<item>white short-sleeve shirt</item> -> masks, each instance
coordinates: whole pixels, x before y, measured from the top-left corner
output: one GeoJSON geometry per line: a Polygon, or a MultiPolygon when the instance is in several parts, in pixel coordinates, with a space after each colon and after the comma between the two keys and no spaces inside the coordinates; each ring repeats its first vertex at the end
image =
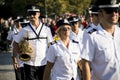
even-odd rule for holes
{"type": "Polygon", "coordinates": [[[89,34],[86,32],[84,32],[84,36],[83,41],[84,42],[83,47],[82,54],[82,58],[87,60],[91,62],[91,66],[93,73],[92,78],[93,76],[93,80],[120,80],[120,29],[116,24],[115,28],[114,37],[111,35],[100,26],[102,25],[98,25],[97,27],[97,31],[92,32],[94,33],[89,34]]]}
{"type": "MultiPolygon", "coordinates": [[[[29,65],[36,66],[41,66],[46,65],[46,54],[48,47],[48,43],[53,41],[53,38],[50,30],[47,26],[43,25],[43,27],[40,33],[39,37],[46,37],[46,39],[44,38],[45,39],[40,39],[28,40],[29,44],[31,44],[31,47],[34,51],[34,57],[31,57],[31,60],[27,62],[24,63],[29,65]]],[[[22,29],[19,33],[17,37],[15,39],[16,42],[18,43],[23,39],[26,37],[26,32],[28,32],[29,39],[30,38],[36,38],[36,34],[34,32],[30,27],[29,25],[23,28],[22,29]]],[[[42,22],[36,30],[32,24],[31,25],[37,34],[38,34],[42,26],[42,22]]]]}
{"type": "Polygon", "coordinates": [[[14,36],[14,35],[18,35],[16,34],[20,32],[19,31],[16,27],[15,25],[13,28],[13,30],[9,30],[8,33],[7,40],[8,40],[12,41],[14,36]]]}
{"type": "Polygon", "coordinates": [[[70,33],[70,39],[73,40],[78,41],[80,45],[81,50],[82,48],[82,44],[83,32],[81,29],[79,29],[78,34],[75,34],[72,30],[70,33]]]}
{"type": "MultiPolygon", "coordinates": [[[[12,41],[11,45],[10,45],[13,50],[13,44],[14,40],[19,32],[19,31],[16,27],[15,25],[12,31],[11,29],[8,33],[7,40],[8,40],[12,41]]],[[[18,59],[20,58],[17,56],[18,67],[23,67],[24,62],[18,59]]],[[[13,54],[10,55],[13,56],[13,54]]]]}
{"type": "Polygon", "coordinates": [[[54,67],[53,65],[51,76],[52,80],[71,80],[72,76],[74,79],[75,80],[79,80],[79,78],[77,74],[77,63],[80,59],[81,61],[80,54],[81,53],[80,50],[79,44],[73,41],[70,41],[68,50],[64,45],[60,39],[59,41],[58,41],[54,44],[49,47],[47,56],[47,60],[50,62],[54,63],[54,67]]]}
{"type": "Polygon", "coordinates": [[[7,40],[8,40],[12,41],[13,39],[14,32],[11,30],[9,31],[8,32],[7,40]]]}

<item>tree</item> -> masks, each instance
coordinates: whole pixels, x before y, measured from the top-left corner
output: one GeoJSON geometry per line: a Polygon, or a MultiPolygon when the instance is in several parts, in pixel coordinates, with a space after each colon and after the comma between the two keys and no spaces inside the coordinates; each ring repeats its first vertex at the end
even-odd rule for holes
{"type": "Polygon", "coordinates": [[[49,13],[53,13],[53,12],[57,14],[57,15],[60,14],[65,13],[63,12],[68,12],[78,14],[83,14],[84,10],[88,9],[91,2],[91,0],[75,0],[77,1],[71,0],[65,0],[67,1],[63,0],[47,0],[47,10],[49,13]]]}
{"type": "Polygon", "coordinates": [[[13,16],[22,15],[24,15],[25,17],[26,13],[26,6],[29,4],[36,4],[40,6],[41,7],[41,11],[42,15],[46,15],[46,12],[48,16],[49,14],[49,16],[54,13],[55,14],[59,15],[60,14],[64,14],[62,13],[68,12],[78,14],[82,14],[84,13],[86,9],[88,9],[91,2],[91,0],[1,0],[0,2],[0,6],[2,1],[2,3],[5,2],[4,7],[5,5],[13,16]]]}

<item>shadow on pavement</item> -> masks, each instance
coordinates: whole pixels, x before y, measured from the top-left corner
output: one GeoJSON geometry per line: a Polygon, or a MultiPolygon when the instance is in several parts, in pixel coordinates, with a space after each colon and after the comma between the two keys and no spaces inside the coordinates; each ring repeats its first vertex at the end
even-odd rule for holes
{"type": "Polygon", "coordinates": [[[15,80],[15,75],[13,67],[13,64],[11,56],[12,53],[6,52],[2,53],[0,53],[0,80],[15,80]]]}
{"type": "Polygon", "coordinates": [[[0,65],[12,65],[13,64],[11,56],[12,53],[0,53],[0,65]]]}

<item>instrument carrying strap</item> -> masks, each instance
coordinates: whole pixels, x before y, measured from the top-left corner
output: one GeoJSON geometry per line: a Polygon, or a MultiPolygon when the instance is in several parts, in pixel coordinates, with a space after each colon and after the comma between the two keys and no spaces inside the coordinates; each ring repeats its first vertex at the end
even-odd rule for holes
{"type": "Polygon", "coordinates": [[[16,27],[15,26],[13,30],[15,35],[17,35],[19,33],[16,27]],[[14,30],[15,30],[15,31],[14,32],[14,30]],[[16,32],[16,33],[15,34],[15,32],[16,32]]]}
{"type": "Polygon", "coordinates": [[[47,37],[39,37],[40,34],[44,24],[42,22],[42,25],[38,34],[37,34],[31,25],[32,24],[28,24],[34,33],[35,33],[36,37],[34,38],[26,38],[24,39],[28,40],[41,39],[47,39],[47,37]]]}
{"type": "Polygon", "coordinates": [[[26,40],[30,40],[41,39],[47,39],[47,37],[37,37],[35,38],[25,38],[26,40]]]}

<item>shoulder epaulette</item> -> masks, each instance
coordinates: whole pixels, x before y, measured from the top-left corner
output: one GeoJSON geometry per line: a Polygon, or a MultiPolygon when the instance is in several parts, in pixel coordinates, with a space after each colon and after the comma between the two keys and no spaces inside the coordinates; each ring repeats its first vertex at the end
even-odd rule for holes
{"type": "Polygon", "coordinates": [[[89,31],[87,32],[90,34],[91,34],[96,31],[98,30],[94,28],[89,31]]]}
{"type": "Polygon", "coordinates": [[[52,45],[58,42],[56,41],[52,41],[54,42],[50,42],[50,45],[52,45]]]}
{"type": "Polygon", "coordinates": [[[72,40],[73,43],[80,43],[78,41],[72,40]]]}
{"type": "Polygon", "coordinates": [[[89,24],[85,29],[87,29],[91,27],[89,24]]]}
{"type": "Polygon", "coordinates": [[[94,28],[90,25],[89,25],[84,29],[88,32],[90,31],[94,28]]]}

